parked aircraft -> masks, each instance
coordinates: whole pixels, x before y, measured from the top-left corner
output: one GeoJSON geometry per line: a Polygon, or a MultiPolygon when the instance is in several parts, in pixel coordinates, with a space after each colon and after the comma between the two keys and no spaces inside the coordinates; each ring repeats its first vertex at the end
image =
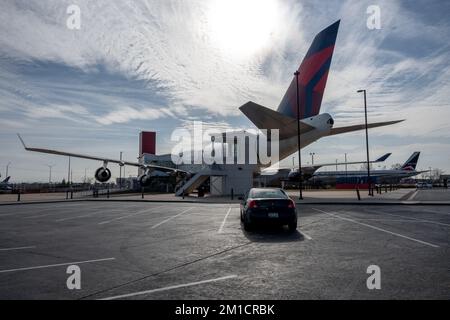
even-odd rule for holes
{"type": "Polygon", "coordinates": [[[0,182],[0,192],[5,191],[11,191],[12,189],[12,187],[9,182],[10,178],[10,176],[9,176],[4,179],[4,180],[0,182]]]}
{"type": "MultiPolygon", "coordinates": [[[[279,129],[279,161],[297,151],[298,145],[298,125],[300,130],[301,149],[321,138],[334,135],[365,129],[365,124],[360,124],[342,127],[334,127],[334,121],[329,113],[320,113],[321,104],[333,55],[340,19],[317,34],[298,69],[299,75],[293,78],[276,111],[250,101],[239,108],[258,129],[279,129]],[[299,108],[297,108],[297,92],[299,100],[299,108]],[[297,116],[301,121],[297,122],[297,116]]],[[[95,178],[102,183],[110,180],[111,172],[106,166],[110,163],[116,163],[120,165],[135,166],[142,169],[143,173],[139,178],[141,185],[145,186],[150,183],[152,171],[156,170],[178,174],[193,174],[205,165],[190,165],[186,171],[179,164],[175,168],[137,162],[130,162],[98,156],[93,156],[42,148],[27,147],[19,135],[24,148],[29,151],[82,158],[87,159],[101,161],[103,165],[95,171],[95,178]]],[[[373,128],[394,124],[404,120],[368,123],[368,128],[373,128]]],[[[259,172],[265,165],[259,163],[254,169],[259,172]]],[[[238,132],[232,132],[233,135],[238,132]]]]}
{"type": "MultiPolygon", "coordinates": [[[[421,152],[414,152],[408,159],[399,169],[381,170],[370,170],[371,183],[380,183],[384,184],[393,183],[398,183],[401,179],[417,175],[427,171],[416,171],[417,163],[421,152]]],[[[312,175],[315,182],[324,184],[347,183],[367,183],[367,170],[360,170],[358,171],[329,171],[317,172],[312,175]]]]}

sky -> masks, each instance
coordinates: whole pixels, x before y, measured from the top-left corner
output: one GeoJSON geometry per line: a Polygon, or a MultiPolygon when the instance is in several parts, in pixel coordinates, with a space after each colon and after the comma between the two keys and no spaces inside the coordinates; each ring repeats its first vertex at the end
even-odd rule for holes
{"type": "MultiPolygon", "coordinates": [[[[369,138],[371,158],[387,152],[394,153],[382,166],[403,163],[413,151],[421,151],[418,168],[439,168],[450,173],[450,21],[446,15],[450,10],[450,3],[445,1],[387,1],[195,0],[186,1],[172,0],[71,1],[3,0],[0,16],[0,172],[4,178],[7,164],[12,182],[48,181],[48,165],[52,165],[52,181],[60,181],[67,176],[67,158],[26,152],[15,135],[20,132],[28,145],[117,158],[122,150],[125,160],[135,161],[138,155],[138,135],[141,130],[157,131],[157,154],[169,153],[175,144],[170,138],[173,129],[187,127],[196,119],[213,128],[253,128],[252,123],[237,109],[249,100],[270,108],[276,109],[315,34],[340,18],[341,23],[321,110],[332,115],[336,126],[364,123],[362,95],[355,92],[362,88],[367,90],[369,122],[405,119],[401,124],[370,130],[369,138]],[[380,10],[380,29],[369,29],[367,8],[375,4],[380,10]],[[69,28],[73,12],[67,9],[74,4],[80,9],[80,29],[69,28]]],[[[321,139],[302,150],[302,163],[310,162],[310,153],[315,152],[314,163],[343,161],[345,152],[349,161],[365,160],[365,138],[363,131],[321,139]]],[[[72,159],[73,182],[81,181],[86,173],[90,177],[101,164],[90,160],[72,159]]],[[[136,169],[126,167],[126,176],[136,174],[136,169]]],[[[115,177],[119,174],[118,166],[110,166],[115,177]]],[[[292,165],[291,157],[282,164],[292,165]]]]}

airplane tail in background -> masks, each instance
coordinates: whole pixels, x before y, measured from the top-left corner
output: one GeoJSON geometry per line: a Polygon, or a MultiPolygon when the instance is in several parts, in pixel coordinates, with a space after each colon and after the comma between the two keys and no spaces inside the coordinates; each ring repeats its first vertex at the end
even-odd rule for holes
{"type": "Polygon", "coordinates": [[[416,168],[418,161],[419,155],[420,157],[420,152],[414,152],[401,168],[403,170],[414,171],[416,168]]]}
{"type": "MultiPolygon", "coordinates": [[[[311,45],[298,70],[299,72],[298,87],[299,93],[300,115],[300,119],[302,119],[319,114],[322,100],[326,84],[335,44],[339,26],[340,20],[334,23],[316,35],[311,45]]],[[[288,117],[297,118],[297,98],[296,79],[295,75],[277,110],[280,113],[288,117]]]]}
{"type": "Polygon", "coordinates": [[[6,177],[1,183],[5,183],[5,184],[9,182],[10,176],[6,177]]]}

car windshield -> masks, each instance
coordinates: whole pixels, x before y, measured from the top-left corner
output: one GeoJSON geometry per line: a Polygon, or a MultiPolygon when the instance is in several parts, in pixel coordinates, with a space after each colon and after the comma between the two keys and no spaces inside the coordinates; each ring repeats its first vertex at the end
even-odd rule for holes
{"type": "Polygon", "coordinates": [[[286,198],[286,196],[282,190],[278,189],[255,189],[250,191],[250,198],[286,198]]]}

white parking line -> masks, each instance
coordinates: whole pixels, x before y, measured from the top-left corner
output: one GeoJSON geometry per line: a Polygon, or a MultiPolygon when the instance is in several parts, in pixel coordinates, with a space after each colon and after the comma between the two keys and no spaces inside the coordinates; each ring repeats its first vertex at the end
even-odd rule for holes
{"type": "Polygon", "coordinates": [[[443,212],[430,210],[424,209],[421,211],[429,212],[427,213],[440,214],[450,215],[450,213],[448,212],[443,212]]]}
{"type": "Polygon", "coordinates": [[[218,231],[218,233],[222,233],[224,225],[225,225],[226,221],[227,218],[230,213],[232,208],[230,207],[228,210],[228,211],[225,216],[220,227],[218,231]]]}
{"type": "Polygon", "coordinates": [[[311,237],[305,233],[300,231],[298,231],[302,236],[308,240],[312,240],[312,237],[311,237]]]}
{"type": "Polygon", "coordinates": [[[161,208],[165,206],[157,206],[159,207],[155,207],[139,211],[132,214],[127,215],[119,217],[97,223],[100,225],[107,224],[116,221],[124,219],[130,217],[136,216],[141,214],[148,213],[161,208]]]}
{"type": "Polygon", "coordinates": [[[22,271],[38,269],[55,267],[69,265],[75,265],[89,263],[105,261],[115,260],[115,258],[105,258],[103,259],[89,260],[83,261],[79,261],[63,263],[47,265],[35,266],[31,267],[27,267],[12,269],[0,270],[0,273],[6,273],[11,272],[22,271]]]}
{"type": "Polygon", "coordinates": [[[412,195],[408,197],[407,201],[410,201],[414,199],[414,198],[417,194],[419,190],[417,190],[411,194],[412,195]]]}
{"type": "Polygon", "coordinates": [[[436,248],[439,248],[439,246],[431,243],[420,240],[413,238],[400,234],[393,232],[374,226],[365,223],[359,222],[355,220],[337,215],[332,213],[326,212],[322,210],[314,208],[312,208],[312,209],[317,211],[328,215],[333,216],[342,220],[348,221],[357,224],[365,226],[369,228],[387,233],[393,235],[410,240],[416,242],[429,246],[436,248]]]}
{"type": "Polygon", "coordinates": [[[25,246],[23,247],[4,248],[0,248],[0,251],[9,251],[18,250],[29,249],[36,248],[36,246],[25,246]]]}
{"type": "Polygon", "coordinates": [[[399,215],[390,213],[373,211],[371,210],[367,210],[365,211],[370,212],[378,214],[383,214],[391,216],[404,218],[413,220],[421,222],[423,222],[440,225],[446,226],[450,226],[450,224],[434,221],[418,218],[407,216],[399,215]]]}
{"type": "Polygon", "coordinates": [[[200,281],[183,284],[176,285],[160,288],[143,291],[120,295],[114,296],[109,297],[100,299],[101,300],[111,300],[131,297],[141,295],[149,294],[157,292],[165,291],[175,289],[193,286],[208,283],[226,280],[229,279],[235,278],[238,276],[236,275],[228,275],[230,276],[226,276],[218,278],[200,281]]]}
{"type": "Polygon", "coordinates": [[[193,209],[192,207],[190,208],[189,208],[177,214],[162,221],[151,227],[151,229],[153,229],[173,219],[193,209]]]}
{"type": "Polygon", "coordinates": [[[96,212],[88,214],[77,216],[65,218],[55,220],[55,222],[61,222],[65,221],[70,220],[81,218],[92,216],[96,214],[101,211],[96,211],[96,212]]]}

